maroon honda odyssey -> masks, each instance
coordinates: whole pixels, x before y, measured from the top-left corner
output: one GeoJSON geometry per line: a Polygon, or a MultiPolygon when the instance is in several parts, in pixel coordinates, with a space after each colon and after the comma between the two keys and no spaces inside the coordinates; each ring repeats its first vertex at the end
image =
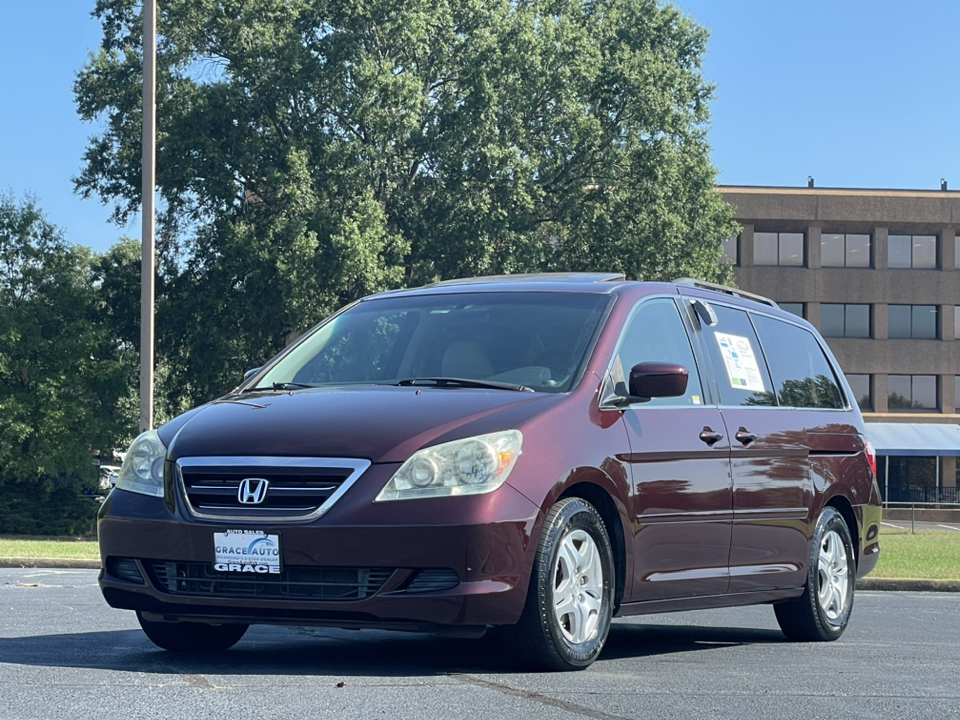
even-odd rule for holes
{"type": "Polygon", "coordinates": [[[586,668],[601,654],[613,616],[748,604],[772,604],[782,631],[792,640],[834,640],[850,622],[855,583],[877,564],[881,506],[873,456],[856,402],[830,350],[810,325],[757,295],[686,279],[671,283],[631,283],[619,275],[567,274],[464,279],[370,296],[339,311],[249,376],[236,390],[135,439],[99,518],[102,593],[111,607],[133,610],[151,641],[171,651],[221,651],[239,641],[250,623],[397,629],[476,637],[495,625],[515,656],[530,668],[586,668]]]}

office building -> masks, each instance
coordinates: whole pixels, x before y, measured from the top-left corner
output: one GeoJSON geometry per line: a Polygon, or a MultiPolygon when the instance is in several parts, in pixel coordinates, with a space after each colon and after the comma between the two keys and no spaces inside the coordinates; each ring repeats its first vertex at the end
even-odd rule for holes
{"type": "Polygon", "coordinates": [[[821,331],[843,368],[860,405],[879,458],[881,488],[887,501],[957,502],[957,457],[960,453],[960,238],[960,192],[948,191],[945,182],[941,191],[883,190],[720,186],[721,195],[732,205],[743,231],[725,244],[739,288],[772,298],[786,309],[807,319],[821,331]]]}

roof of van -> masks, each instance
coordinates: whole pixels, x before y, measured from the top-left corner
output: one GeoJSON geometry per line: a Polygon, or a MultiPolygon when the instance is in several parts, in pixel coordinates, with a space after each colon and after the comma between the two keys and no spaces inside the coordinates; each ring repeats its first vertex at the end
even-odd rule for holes
{"type": "Polygon", "coordinates": [[[471,277],[441,281],[419,287],[399,289],[380,293],[371,297],[395,296],[407,294],[434,294],[495,291],[514,292],[530,291],[535,292],[569,292],[610,293],[625,286],[636,286],[636,282],[628,281],[622,273],[603,273],[571,272],[569,273],[537,273],[471,277]]]}
{"type": "MultiPolygon", "coordinates": [[[[420,287],[399,289],[382,293],[374,296],[413,294],[483,291],[494,289],[500,291],[542,291],[610,293],[626,286],[635,286],[642,283],[627,280],[623,273],[607,272],[567,272],[563,273],[524,273],[451,279],[430,284],[420,287]]],[[[735,288],[690,278],[678,278],[671,282],[643,282],[648,286],[659,286],[663,290],[677,291],[679,286],[738,298],[777,308],[777,304],[768,298],[735,288]]]]}

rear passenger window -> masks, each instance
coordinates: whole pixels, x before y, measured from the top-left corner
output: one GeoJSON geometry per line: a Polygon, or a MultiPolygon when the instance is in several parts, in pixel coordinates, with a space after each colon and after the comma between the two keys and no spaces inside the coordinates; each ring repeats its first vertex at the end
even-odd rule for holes
{"type": "Polygon", "coordinates": [[[823,351],[813,334],[806,329],[769,317],[754,314],[753,318],[765,354],[769,364],[779,404],[786,407],[839,409],[845,406],[833,371],[823,351]]]}
{"type": "Polygon", "coordinates": [[[688,337],[675,302],[671,299],[664,298],[644,301],[633,315],[623,336],[612,374],[615,386],[625,387],[627,374],[634,365],[644,362],[667,362],[681,365],[688,369],[688,383],[686,393],[683,397],[653,398],[642,405],[698,405],[704,403],[699,374],[688,337]]]}
{"type": "Polygon", "coordinates": [[[773,389],[757,337],[746,312],[723,306],[711,304],[718,318],[718,323],[714,327],[704,326],[705,344],[712,363],[722,405],[733,406],[759,406],[776,405],[773,389]]]}

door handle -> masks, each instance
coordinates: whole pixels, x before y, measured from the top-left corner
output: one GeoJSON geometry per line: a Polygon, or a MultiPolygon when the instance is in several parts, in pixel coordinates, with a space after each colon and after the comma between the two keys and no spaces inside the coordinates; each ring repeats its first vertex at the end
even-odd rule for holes
{"type": "Polygon", "coordinates": [[[723,435],[714,431],[709,426],[704,426],[702,431],[699,435],[699,438],[709,446],[712,446],[723,438],[723,435]]]}
{"type": "Polygon", "coordinates": [[[735,435],[735,438],[742,444],[746,446],[755,441],[758,436],[750,432],[741,426],[735,435]]]}

